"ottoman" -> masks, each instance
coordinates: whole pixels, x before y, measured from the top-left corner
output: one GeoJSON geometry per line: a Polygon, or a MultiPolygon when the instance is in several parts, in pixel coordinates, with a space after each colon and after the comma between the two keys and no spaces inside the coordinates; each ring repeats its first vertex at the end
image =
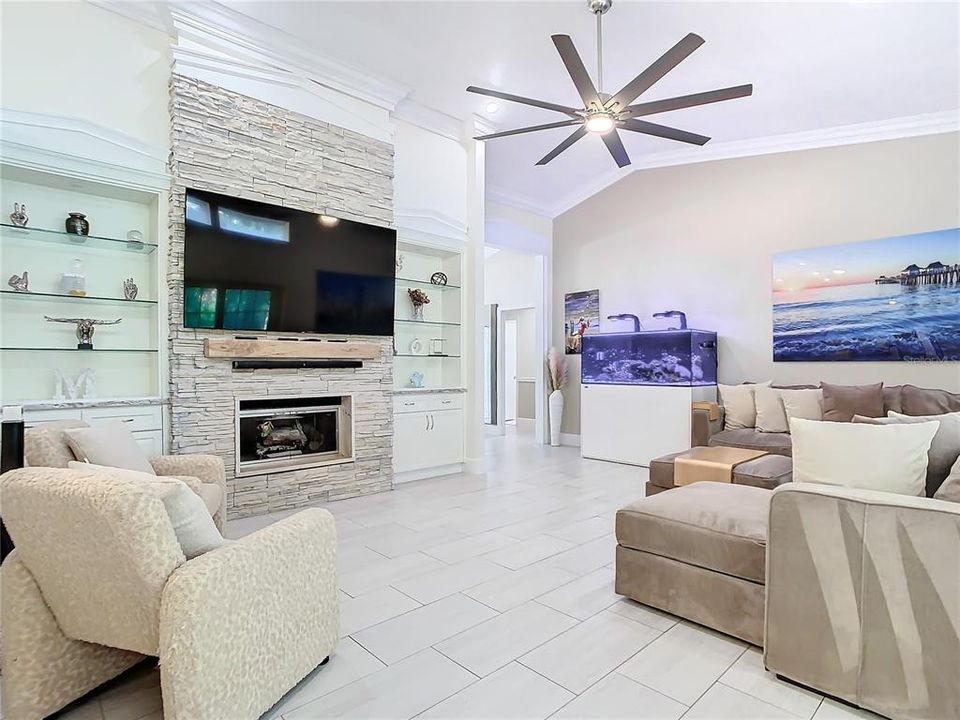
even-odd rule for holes
{"type": "MultiPolygon", "coordinates": [[[[770,454],[739,464],[734,468],[732,480],[733,484],[754,486],[771,490],[780,485],[792,481],[792,458],[786,456],[770,454]]],[[[674,482],[674,460],[683,452],[669,454],[652,460],[649,467],[649,480],[646,485],[646,495],[649,496],[675,487],[674,482]]]]}
{"type": "Polygon", "coordinates": [[[755,645],[763,645],[766,542],[771,491],[758,487],[722,483],[700,482],[644,498],[619,510],[616,516],[616,592],[648,605],[737,637],[755,645]]]}

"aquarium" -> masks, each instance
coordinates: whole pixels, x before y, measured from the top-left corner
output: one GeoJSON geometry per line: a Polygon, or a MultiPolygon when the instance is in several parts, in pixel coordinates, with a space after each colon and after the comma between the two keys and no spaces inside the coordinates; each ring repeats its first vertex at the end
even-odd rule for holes
{"type": "Polygon", "coordinates": [[[679,330],[649,331],[626,333],[587,335],[582,337],[581,381],[586,384],[660,385],[667,386],[691,386],[716,384],[717,372],[717,333],[692,329],[679,330]]]}

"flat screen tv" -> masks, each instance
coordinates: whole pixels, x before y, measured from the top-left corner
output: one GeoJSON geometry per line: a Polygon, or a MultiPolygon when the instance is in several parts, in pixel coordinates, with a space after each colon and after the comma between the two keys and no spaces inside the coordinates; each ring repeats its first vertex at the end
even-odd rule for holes
{"type": "Polygon", "coordinates": [[[394,318],[396,233],[390,229],[202,191],[186,190],[184,269],[184,326],[190,328],[216,328],[241,331],[304,332],[343,335],[392,335],[394,318]]]}

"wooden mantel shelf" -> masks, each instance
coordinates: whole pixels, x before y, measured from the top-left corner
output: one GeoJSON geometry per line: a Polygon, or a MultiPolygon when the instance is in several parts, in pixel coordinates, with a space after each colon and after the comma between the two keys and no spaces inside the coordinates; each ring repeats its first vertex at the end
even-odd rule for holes
{"type": "Polygon", "coordinates": [[[367,342],[351,341],[342,342],[324,341],[242,340],[227,338],[205,338],[204,353],[207,358],[225,358],[318,359],[333,359],[370,360],[379,359],[381,351],[377,344],[367,342]]]}

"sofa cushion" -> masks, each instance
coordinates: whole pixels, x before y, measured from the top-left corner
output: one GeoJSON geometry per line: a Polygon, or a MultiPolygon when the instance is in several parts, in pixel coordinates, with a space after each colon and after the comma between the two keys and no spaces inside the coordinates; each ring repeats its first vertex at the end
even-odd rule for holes
{"type": "Polygon", "coordinates": [[[770,387],[758,387],[755,394],[756,408],[756,429],[761,432],[768,433],[788,433],[789,427],[783,403],[781,399],[781,390],[770,387]]]}
{"type": "Polygon", "coordinates": [[[616,516],[616,538],[621,546],[650,553],[707,569],[760,583],[764,583],[767,527],[771,491],[755,487],[707,482],[699,482],[647,497],[619,510],[616,516]]]}
{"type": "Polygon", "coordinates": [[[854,415],[859,415],[867,417],[884,417],[883,383],[878,383],[869,385],[847,386],[822,383],[823,397],[823,420],[837,422],[851,422],[854,415]]]}
{"type": "Polygon", "coordinates": [[[202,483],[192,489],[200,496],[211,516],[215,515],[219,509],[223,498],[222,488],[219,485],[210,483],[202,483]]]}
{"type": "Polygon", "coordinates": [[[885,386],[883,387],[884,409],[885,413],[891,411],[902,413],[902,390],[903,386],[885,386]]]}
{"type": "Polygon", "coordinates": [[[754,486],[771,490],[792,480],[792,458],[777,454],[770,454],[740,464],[735,467],[733,473],[733,482],[737,484],[754,486]]]}
{"type": "Polygon", "coordinates": [[[681,452],[671,453],[651,460],[649,467],[649,482],[656,486],[664,488],[674,488],[674,460],[686,450],[681,452]]]}
{"type": "Polygon", "coordinates": [[[960,457],[954,464],[949,475],[939,488],[934,495],[934,499],[960,503],[960,457]]]}
{"type": "Polygon", "coordinates": [[[69,429],[64,431],[70,447],[77,459],[94,464],[135,471],[152,475],[156,474],[145,453],[128,428],[118,421],[90,427],[69,429]]]}
{"type": "Polygon", "coordinates": [[[89,427],[87,423],[79,420],[63,420],[43,424],[36,427],[28,428],[24,434],[24,457],[28,466],[41,467],[68,468],[68,463],[77,459],[70,447],[65,431],[69,429],[84,428],[89,427]]]}
{"type": "Polygon", "coordinates": [[[960,394],[948,392],[944,390],[934,389],[925,389],[910,385],[903,385],[901,393],[901,404],[902,410],[897,411],[910,416],[931,415],[938,415],[946,413],[960,411],[960,394]]]}
{"type": "Polygon", "coordinates": [[[766,433],[751,429],[723,430],[712,436],[709,442],[711,446],[739,447],[748,449],[763,450],[774,454],[790,456],[792,452],[791,439],[789,433],[766,433]]]}

